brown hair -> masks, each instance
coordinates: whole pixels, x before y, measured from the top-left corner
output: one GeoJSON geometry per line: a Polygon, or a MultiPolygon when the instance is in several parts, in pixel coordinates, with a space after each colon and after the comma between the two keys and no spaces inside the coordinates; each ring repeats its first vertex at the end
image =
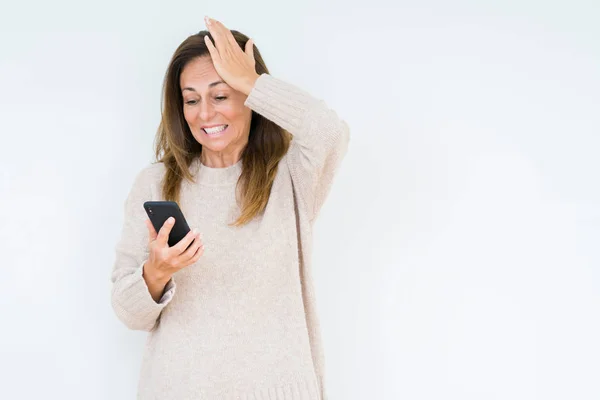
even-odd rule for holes
{"type": "MultiPolygon", "coordinates": [[[[194,138],[184,117],[183,110],[183,99],[180,86],[180,75],[186,65],[197,57],[211,56],[203,37],[207,35],[215,42],[208,30],[203,30],[183,41],[175,51],[165,74],[162,91],[162,117],[155,139],[155,154],[157,162],[163,162],[166,170],[162,183],[162,193],[165,200],[179,202],[181,183],[184,178],[194,183],[189,167],[195,158],[201,154],[202,146],[194,138]]],[[[241,209],[241,214],[235,222],[229,225],[238,226],[248,223],[266,207],[279,162],[286,153],[291,141],[291,134],[276,124],[252,110],[251,122],[248,142],[241,154],[242,162],[242,172],[236,185],[236,199],[241,209]],[[237,195],[241,193],[241,200],[237,195]]],[[[255,69],[258,74],[269,73],[260,53],[254,44],[255,69]]],[[[248,37],[238,31],[230,30],[237,42],[243,51],[248,37]]]]}

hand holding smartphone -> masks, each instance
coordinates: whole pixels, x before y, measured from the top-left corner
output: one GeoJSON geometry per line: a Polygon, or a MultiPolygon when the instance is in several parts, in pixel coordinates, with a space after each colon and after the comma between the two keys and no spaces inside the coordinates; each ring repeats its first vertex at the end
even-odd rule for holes
{"type": "Polygon", "coordinates": [[[177,203],[172,201],[148,201],[143,204],[146,212],[156,231],[158,233],[169,217],[173,217],[175,220],[175,225],[173,226],[169,235],[168,244],[171,248],[187,235],[190,230],[189,226],[180,209],[177,203]]]}
{"type": "Polygon", "coordinates": [[[146,222],[149,233],[149,257],[144,266],[144,276],[149,276],[151,282],[166,282],[175,272],[196,262],[204,252],[204,246],[201,238],[201,234],[191,230],[177,203],[170,201],[148,201],[143,204],[149,218],[146,222]],[[171,216],[175,219],[174,223],[167,222],[171,216]]]}

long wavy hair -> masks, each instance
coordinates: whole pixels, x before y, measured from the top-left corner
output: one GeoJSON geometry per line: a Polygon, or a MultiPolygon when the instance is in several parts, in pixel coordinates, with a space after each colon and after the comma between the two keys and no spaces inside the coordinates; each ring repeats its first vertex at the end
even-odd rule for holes
{"type": "MultiPolygon", "coordinates": [[[[204,36],[208,35],[215,43],[209,31],[203,30],[183,41],[175,51],[165,74],[162,91],[162,118],[157,131],[154,145],[156,162],[163,162],[166,171],[162,181],[162,193],[165,200],[179,202],[183,178],[195,183],[189,168],[195,158],[201,154],[202,145],[195,140],[184,117],[183,108],[183,98],[180,85],[180,76],[185,66],[196,58],[206,56],[210,57],[210,53],[204,42],[204,36]]],[[[240,216],[229,226],[240,226],[248,223],[256,216],[263,212],[267,204],[279,162],[288,150],[292,135],[273,122],[252,110],[251,122],[248,142],[241,154],[242,160],[242,171],[236,186],[236,199],[241,210],[240,216]]],[[[269,72],[259,51],[254,44],[255,69],[258,75],[269,72]]],[[[249,37],[235,30],[230,31],[243,51],[249,37]]]]}

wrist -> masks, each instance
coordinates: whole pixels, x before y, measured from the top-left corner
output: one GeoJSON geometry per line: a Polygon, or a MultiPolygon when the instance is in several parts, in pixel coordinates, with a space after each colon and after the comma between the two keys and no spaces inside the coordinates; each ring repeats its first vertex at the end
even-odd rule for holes
{"type": "Polygon", "coordinates": [[[159,272],[146,262],[143,267],[142,276],[149,282],[153,284],[166,284],[170,280],[171,276],[159,272]]]}
{"type": "Polygon", "coordinates": [[[260,75],[256,73],[246,79],[242,89],[241,91],[247,96],[248,96],[254,87],[257,80],[260,76],[260,75]]]}

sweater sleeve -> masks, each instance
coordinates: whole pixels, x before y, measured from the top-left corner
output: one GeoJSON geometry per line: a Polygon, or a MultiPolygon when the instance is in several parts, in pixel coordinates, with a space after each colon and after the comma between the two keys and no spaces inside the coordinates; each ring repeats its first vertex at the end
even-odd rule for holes
{"type": "Polygon", "coordinates": [[[289,132],[293,137],[287,156],[287,162],[294,184],[307,211],[310,222],[316,218],[330,190],[337,170],[348,149],[350,134],[349,126],[344,120],[340,119],[335,111],[329,108],[324,101],[289,83],[268,74],[260,74],[246,100],[245,105],[289,132]]]}
{"type": "Polygon", "coordinates": [[[116,256],[111,277],[112,285],[111,302],[116,315],[128,328],[135,330],[152,331],[157,325],[162,310],[173,298],[176,286],[173,278],[167,283],[162,297],[158,303],[153,300],[143,276],[143,266],[149,256],[148,247],[148,232],[144,221],[146,216],[143,204],[146,200],[151,200],[151,182],[149,178],[149,168],[145,168],[136,177],[133,185],[124,203],[124,221],[120,236],[115,249],[116,256]]]}

